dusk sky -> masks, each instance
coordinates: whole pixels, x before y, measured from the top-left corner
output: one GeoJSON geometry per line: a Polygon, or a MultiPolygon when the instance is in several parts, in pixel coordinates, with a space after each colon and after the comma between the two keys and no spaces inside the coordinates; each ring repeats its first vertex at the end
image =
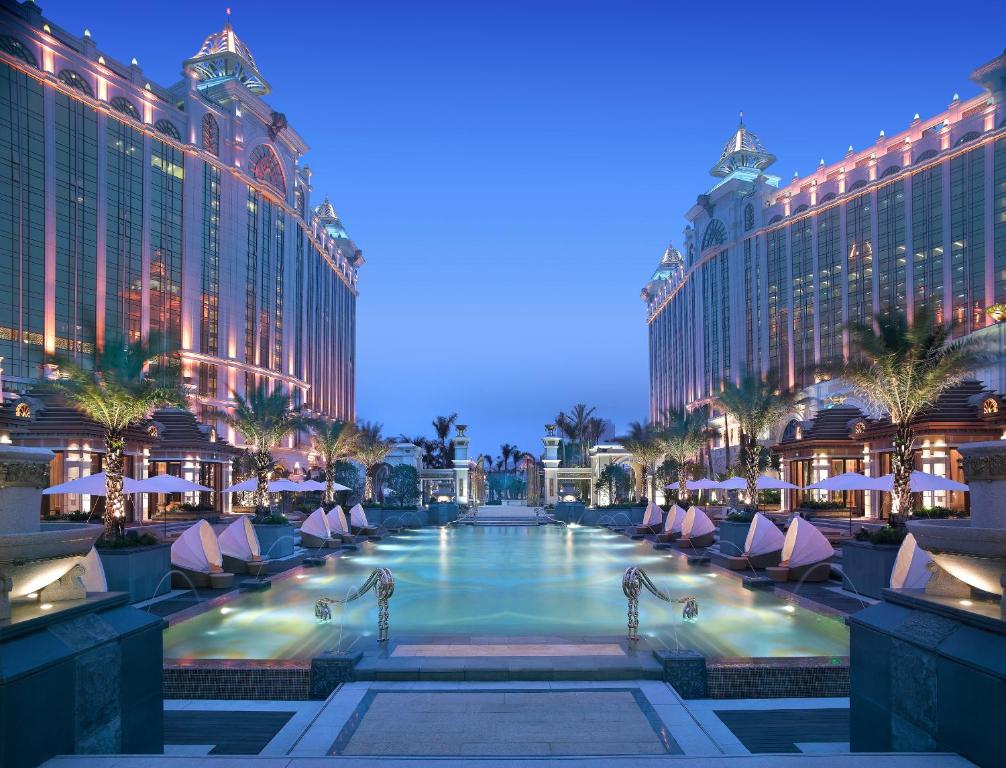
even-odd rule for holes
{"type": "MultiPolygon", "coordinates": [[[[1002,3],[988,4],[982,20],[946,19],[946,3],[711,3],[550,1],[386,2],[353,0],[333,3],[233,2],[233,25],[274,90],[266,99],[312,147],[304,161],[314,170],[314,204],[328,193],[364,256],[358,310],[357,416],[383,422],[386,434],[430,434],[433,416],[457,411],[469,428],[473,452],[498,453],[502,441],[538,453],[544,423],[579,401],[594,406],[620,430],[631,420],[645,420],[647,409],[647,334],[640,290],[669,241],[680,244],[685,212],[713,180],[708,174],[743,109],[746,123],[780,159],[770,171],[786,179],[874,142],[880,130],[901,131],[918,111],[924,118],[945,109],[956,91],[963,99],[978,92],[968,73],[1003,50],[1002,3]]],[[[126,62],[135,55],[151,80],[169,86],[180,78],[180,62],[194,54],[207,34],[223,26],[226,2],[138,3],[134,0],[38,0],[45,15],[77,35],[88,27],[100,51],[126,62]]]]}

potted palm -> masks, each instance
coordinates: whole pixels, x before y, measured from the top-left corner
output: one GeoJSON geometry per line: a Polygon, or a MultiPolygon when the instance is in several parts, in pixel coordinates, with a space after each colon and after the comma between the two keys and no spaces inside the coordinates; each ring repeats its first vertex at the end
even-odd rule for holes
{"type": "Polygon", "coordinates": [[[299,412],[293,409],[289,395],[279,390],[271,393],[266,383],[261,383],[246,395],[233,394],[234,407],[229,411],[218,411],[214,414],[244,437],[252,462],[255,479],[253,524],[256,530],[264,557],[280,558],[292,555],[294,547],[292,526],[283,515],[271,509],[268,485],[276,463],[271,451],[285,438],[305,424],[299,412]]]}
{"type": "MultiPolygon", "coordinates": [[[[632,422],[626,435],[616,439],[632,456],[631,464],[637,479],[636,485],[637,501],[642,503],[655,497],[652,480],[655,475],[654,466],[665,453],[664,444],[658,430],[654,425],[632,422]]],[[[633,510],[631,524],[637,525],[642,522],[643,507],[633,510]]]]}
{"type": "Polygon", "coordinates": [[[914,468],[914,447],[913,421],[945,392],[963,381],[975,370],[992,359],[983,342],[973,336],[951,340],[952,327],[934,321],[927,307],[915,312],[914,321],[910,324],[904,314],[876,317],[875,326],[858,324],[850,325],[851,352],[849,361],[825,371],[843,378],[859,397],[889,417],[894,430],[891,459],[892,488],[889,527],[862,535],[860,540],[843,545],[843,569],[847,581],[857,590],[872,597],[878,597],[887,584],[898,548],[907,533],[906,523],[912,509],[911,474],[914,468]]]}
{"type": "Polygon", "coordinates": [[[160,337],[153,335],[146,341],[140,340],[130,343],[120,337],[107,337],[102,347],[96,352],[93,369],[86,368],[73,358],[58,358],[59,377],[54,382],[71,406],[104,428],[106,499],[103,519],[104,533],[96,545],[110,590],[128,592],[132,601],[142,600],[167,591],[169,586],[166,576],[170,569],[170,548],[148,535],[125,535],[125,496],[123,492],[126,439],[126,431],[146,421],[155,409],[170,405],[182,405],[184,400],[178,385],[178,363],[176,354],[164,352],[160,337]]]}

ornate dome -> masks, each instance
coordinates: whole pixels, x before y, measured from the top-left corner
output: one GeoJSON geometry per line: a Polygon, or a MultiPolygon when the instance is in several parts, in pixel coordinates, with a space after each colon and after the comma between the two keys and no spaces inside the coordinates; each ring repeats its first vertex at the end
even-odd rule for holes
{"type": "Polygon", "coordinates": [[[226,80],[236,80],[258,96],[270,93],[270,87],[258,70],[253,56],[249,48],[238,38],[230,22],[228,9],[228,19],[223,29],[208,36],[195,56],[185,62],[185,66],[190,68],[196,73],[201,89],[226,80]]]}
{"type": "Polygon", "coordinates": [[[775,156],[768,152],[757,135],[747,129],[743,122],[743,112],[738,127],[725,145],[718,162],[710,171],[713,176],[724,177],[728,175],[738,168],[748,168],[760,171],[770,166],[776,160],[775,156]]]}
{"type": "Polygon", "coordinates": [[[651,281],[660,280],[669,280],[681,275],[684,270],[684,261],[680,252],[670,243],[664,253],[656,270],[651,278],[651,281]]]}
{"type": "Polygon", "coordinates": [[[326,196],[321,204],[315,207],[313,212],[314,218],[331,236],[348,240],[350,239],[334,207],[327,196],[326,196]]]}

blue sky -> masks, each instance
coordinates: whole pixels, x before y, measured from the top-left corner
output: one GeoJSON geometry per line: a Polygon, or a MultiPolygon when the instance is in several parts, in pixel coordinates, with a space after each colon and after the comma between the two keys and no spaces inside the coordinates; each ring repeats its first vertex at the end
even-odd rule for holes
{"type": "MultiPolygon", "coordinates": [[[[637,294],[670,239],[679,244],[685,212],[712,180],[708,173],[743,109],[747,124],[780,159],[772,170],[785,179],[875,141],[880,130],[900,131],[918,110],[924,117],[945,109],[955,91],[964,99],[978,91],[967,75],[1003,50],[1003,3],[992,3],[960,20],[945,3],[751,3],[595,2],[591,0],[345,1],[333,3],[232,2],[234,28],[251,49],[274,92],[267,98],[309,142],[316,195],[329,193],[350,233],[365,252],[358,312],[358,416],[383,422],[387,433],[429,434],[433,416],[456,411],[468,425],[474,452],[496,452],[503,441],[538,452],[545,421],[582,400],[620,427],[647,414],[647,348],[644,310],[637,294]]],[[[134,54],[153,81],[170,85],[207,34],[223,25],[226,2],[106,0],[86,5],[76,0],[39,0],[45,15],[78,34],[87,26],[101,50],[127,62],[134,54]]]]}

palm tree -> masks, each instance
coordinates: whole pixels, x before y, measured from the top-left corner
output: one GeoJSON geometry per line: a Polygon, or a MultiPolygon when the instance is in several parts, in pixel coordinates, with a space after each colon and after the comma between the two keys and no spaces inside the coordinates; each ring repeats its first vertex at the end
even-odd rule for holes
{"type": "Polygon", "coordinates": [[[895,429],[891,466],[893,477],[890,524],[896,527],[903,526],[911,511],[910,479],[913,468],[913,441],[912,422],[920,413],[934,404],[940,395],[963,381],[970,373],[993,359],[983,342],[973,337],[950,341],[951,327],[934,323],[927,307],[915,312],[914,322],[909,324],[904,314],[876,317],[876,328],[856,323],[849,326],[852,350],[848,362],[828,371],[838,374],[866,401],[887,413],[895,429]]]}
{"type": "Polygon", "coordinates": [[[304,426],[305,422],[298,411],[293,409],[290,395],[279,389],[271,393],[267,382],[261,382],[250,392],[243,396],[236,393],[231,394],[235,404],[231,411],[217,411],[213,414],[242,435],[245,440],[252,458],[256,484],[254,499],[256,517],[268,516],[269,511],[269,500],[268,483],[275,464],[271,451],[288,435],[304,426]]]}
{"type": "Polygon", "coordinates": [[[314,448],[320,455],[324,464],[325,476],[325,501],[330,503],[334,501],[334,489],[336,463],[353,457],[358,438],[353,423],[326,419],[314,419],[308,423],[313,432],[312,439],[314,448]]]}
{"type": "Polygon", "coordinates": [[[678,500],[684,500],[687,495],[686,475],[685,468],[686,463],[696,452],[700,451],[707,438],[706,417],[700,408],[690,413],[671,410],[665,412],[661,419],[661,424],[658,437],[666,454],[676,462],[678,469],[678,500]]]}
{"type": "Polygon", "coordinates": [[[392,448],[393,440],[381,436],[382,427],[381,423],[362,421],[357,424],[358,442],[353,455],[363,466],[365,470],[365,480],[364,499],[371,502],[374,497],[374,478],[378,469],[392,448]]]}
{"type": "Polygon", "coordinates": [[[605,420],[599,417],[592,417],[587,420],[584,430],[584,434],[588,449],[597,444],[601,439],[607,427],[605,420]]]}
{"type": "Polygon", "coordinates": [[[502,468],[505,472],[508,467],[510,457],[513,452],[514,447],[508,443],[505,443],[500,446],[502,462],[502,468]]]}
{"type": "Polygon", "coordinates": [[[636,422],[632,422],[629,427],[629,432],[618,440],[622,445],[633,457],[633,462],[639,471],[639,489],[646,493],[648,499],[653,499],[647,479],[651,466],[660,459],[664,452],[664,448],[657,432],[653,426],[636,422]]]}
{"type": "Polygon", "coordinates": [[[436,416],[432,424],[438,439],[441,444],[445,444],[450,432],[451,427],[454,425],[458,417],[458,413],[453,413],[449,416],[436,416]]]}
{"type": "Polygon", "coordinates": [[[771,427],[787,413],[805,400],[795,391],[783,391],[778,387],[776,374],[771,371],[765,380],[753,375],[745,375],[739,383],[727,382],[717,399],[717,404],[737,421],[739,432],[739,456],[744,472],[749,498],[752,505],[757,505],[757,482],[761,450],[758,441],[759,435],[771,427]]]}
{"type": "Polygon", "coordinates": [[[61,377],[54,383],[73,407],[104,428],[106,491],[106,503],[103,518],[105,541],[116,539],[125,518],[125,498],[123,494],[123,480],[125,433],[127,429],[146,420],[155,409],[169,405],[181,405],[185,402],[178,386],[178,365],[174,355],[168,356],[165,364],[148,369],[148,364],[160,357],[164,358],[161,342],[153,334],[147,342],[137,341],[127,344],[124,340],[107,338],[103,347],[96,353],[93,370],[88,370],[71,358],[57,358],[61,377]]]}

